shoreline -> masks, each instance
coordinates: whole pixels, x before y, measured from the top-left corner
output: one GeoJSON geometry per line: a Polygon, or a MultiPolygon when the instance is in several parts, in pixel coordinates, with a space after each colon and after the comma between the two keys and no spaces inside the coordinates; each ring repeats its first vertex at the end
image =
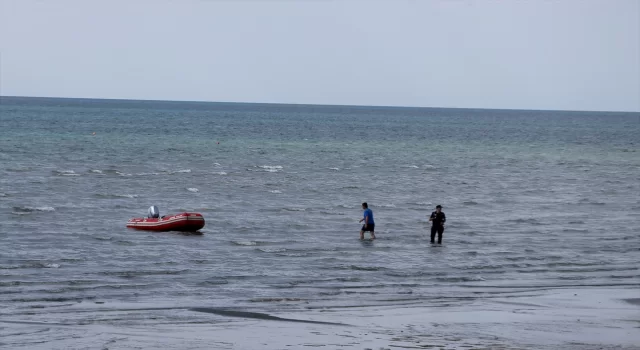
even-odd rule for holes
{"type": "MultiPolygon", "coordinates": [[[[26,320],[2,317],[0,323],[8,335],[0,343],[13,349],[177,349],[298,349],[312,348],[333,349],[537,349],[640,349],[640,299],[636,289],[605,288],[555,289],[542,292],[535,296],[479,298],[469,303],[438,306],[371,306],[347,308],[343,307],[267,313],[240,311],[210,312],[193,308],[179,308],[100,311],[89,312],[95,319],[75,324],[46,322],[36,323],[37,317],[26,320]],[[32,334],[33,342],[20,344],[11,342],[11,335],[32,334]],[[121,318],[115,325],[108,322],[121,318]]],[[[63,315],[48,314],[64,321],[69,319],[63,315]]],[[[100,307],[110,307],[108,301],[100,307]]],[[[89,310],[83,307],[85,316],[89,310]]]]}

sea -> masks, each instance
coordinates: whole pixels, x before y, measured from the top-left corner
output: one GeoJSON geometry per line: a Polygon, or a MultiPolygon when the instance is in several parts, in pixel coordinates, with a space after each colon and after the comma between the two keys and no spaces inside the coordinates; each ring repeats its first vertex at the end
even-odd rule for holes
{"type": "MultiPolygon", "coordinates": [[[[640,113],[295,105],[6,97],[0,97],[0,334],[0,345],[9,349],[82,348],[76,341],[87,341],[78,327],[89,324],[148,330],[161,325],[229,323],[229,318],[200,310],[238,310],[258,315],[298,314],[302,318],[308,310],[355,309],[369,307],[436,307],[446,304],[566,289],[614,288],[638,292],[640,281],[640,113]],[[202,213],[207,223],[199,234],[156,233],[126,229],[127,219],[145,216],[150,205],[159,206],[161,216],[185,211],[202,213]],[[439,203],[447,217],[442,246],[430,245],[428,217],[439,203]],[[367,202],[375,217],[377,240],[359,240],[363,202],[367,202]]],[[[141,344],[127,345],[125,334],[109,344],[95,348],[147,348],[141,344]]],[[[181,348],[180,343],[166,342],[166,348],[181,348]]]]}

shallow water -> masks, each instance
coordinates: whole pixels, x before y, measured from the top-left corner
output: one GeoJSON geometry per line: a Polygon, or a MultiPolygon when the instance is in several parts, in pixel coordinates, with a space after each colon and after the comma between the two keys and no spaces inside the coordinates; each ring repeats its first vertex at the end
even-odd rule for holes
{"type": "MultiPolygon", "coordinates": [[[[234,307],[274,313],[303,308],[384,305],[436,305],[446,300],[467,300],[559,288],[640,287],[638,224],[640,217],[640,114],[303,106],[1,98],[0,105],[0,310],[12,320],[51,316],[77,303],[148,303],[181,307],[234,307]],[[124,228],[128,218],[145,215],[149,205],[158,205],[162,214],[196,210],[207,218],[203,236],[133,231],[124,228]],[[442,204],[448,219],[443,247],[429,245],[427,216],[436,204],[442,204]],[[358,241],[361,201],[367,201],[375,213],[377,241],[358,241]]],[[[12,337],[13,344],[42,340],[36,335],[12,337]]],[[[108,325],[134,322],[126,316],[101,321],[108,325]]],[[[168,315],[159,322],[175,322],[180,317],[168,315]]],[[[87,315],[79,314],[68,319],[86,321],[87,315]]]]}

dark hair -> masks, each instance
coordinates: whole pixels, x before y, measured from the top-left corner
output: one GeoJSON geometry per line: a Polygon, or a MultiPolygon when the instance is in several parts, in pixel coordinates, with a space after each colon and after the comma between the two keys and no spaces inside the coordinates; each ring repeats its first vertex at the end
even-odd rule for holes
{"type": "Polygon", "coordinates": [[[442,208],[442,206],[441,205],[437,205],[436,208],[442,208]]]}
{"type": "Polygon", "coordinates": [[[367,202],[363,202],[362,205],[364,208],[368,208],[368,206],[367,202]]]}

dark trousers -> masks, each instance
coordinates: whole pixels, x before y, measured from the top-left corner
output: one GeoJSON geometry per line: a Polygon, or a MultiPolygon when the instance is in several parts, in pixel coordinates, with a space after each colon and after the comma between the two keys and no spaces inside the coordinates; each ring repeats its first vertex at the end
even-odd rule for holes
{"type": "Polygon", "coordinates": [[[442,236],[444,231],[444,227],[441,225],[433,225],[431,228],[431,243],[434,243],[436,232],[438,233],[438,244],[441,244],[442,242],[442,236]]]}

